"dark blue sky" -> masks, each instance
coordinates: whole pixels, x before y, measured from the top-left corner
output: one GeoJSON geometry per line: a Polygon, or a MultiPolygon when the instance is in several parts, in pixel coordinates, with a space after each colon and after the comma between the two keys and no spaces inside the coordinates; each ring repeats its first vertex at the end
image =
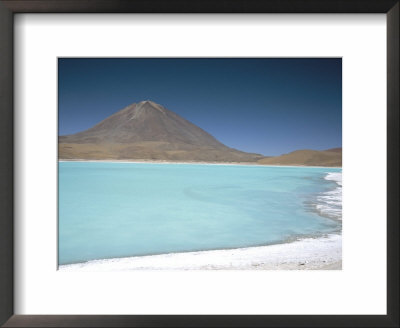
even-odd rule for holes
{"type": "Polygon", "coordinates": [[[270,58],[200,59],[149,59],[125,58],[117,59],[105,58],[99,59],[59,58],[59,135],[72,134],[89,128],[127,105],[144,100],[151,100],[175,112],[208,132],[228,146],[244,151],[260,153],[264,155],[277,155],[300,149],[315,149],[319,150],[342,146],[342,60],[336,58],[314,59],[274,59],[270,58]]]}

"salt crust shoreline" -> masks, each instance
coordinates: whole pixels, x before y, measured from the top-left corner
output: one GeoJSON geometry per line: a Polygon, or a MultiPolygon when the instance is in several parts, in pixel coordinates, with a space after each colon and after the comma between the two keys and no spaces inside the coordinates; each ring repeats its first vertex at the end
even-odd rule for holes
{"type": "Polygon", "coordinates": [[[58,266],[60,271],[117,271],[146,270],[239,270],[316,270],[336,270],[341,269],[342,253],[342,234],[331,234],[317,238],[306,238],[287,243],[264,246],[219,250],[177,253],[96,260],[81,263],[58,266]]]}
{"type": "Polygon", "coordinates": [[[261,164],[257,164],[253,162],[204,162],[198,161],[200,162],[192,161],[167,161],[159,160],[161,161],[153,160],[119,160],[115,159],[105,160],[97,160],[75,159],[59,159],[58,162],[89,162],[112,163],[130,163],[153,164],[192,164],[197,165],[195,164],[216,165],[240,165],[260,167],[260,166],[275,167],[292,167],[315,168],[343,168],[340,166],[334,166],[330,167],[324,166],[317,166],[295,165],[279,165],[261,164]]]}

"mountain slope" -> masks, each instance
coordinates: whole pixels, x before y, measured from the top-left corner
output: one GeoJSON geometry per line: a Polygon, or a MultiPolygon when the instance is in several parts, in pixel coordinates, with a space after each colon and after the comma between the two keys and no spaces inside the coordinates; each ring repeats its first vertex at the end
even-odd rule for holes
{"type": "Polygon", "coordinates": [[[227,147],[205,131],[171,111],[151,101],[143,101],[136,104],[132,104],[110,116],[90,129],[71,135],[59,136],[59,159],[146,159],[169,160],[207,161],[221,161],[254,162],[264,157],[262,155],[243,152],[227,147]]]}
{"type": "Polygon", "coordinates": [[[308,150],[298,150],[290,153],[275,157],[265,158],[258,160],[257,164],[278,165],[292,165],[315,166],[342,166],[342,148],[335,148],[328,150],[324,151],[308,150]]]}

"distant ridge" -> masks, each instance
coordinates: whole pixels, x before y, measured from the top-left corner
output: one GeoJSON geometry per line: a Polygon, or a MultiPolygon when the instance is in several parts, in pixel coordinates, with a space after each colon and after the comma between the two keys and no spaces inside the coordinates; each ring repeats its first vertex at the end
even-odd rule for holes
{"type": "Polygon", "coordinates": [[[333,152],[342,153],[342,149],[341,147],[339,148],[333,148],[325,150],[327,152],[333,152]]]}
{"type": "Polygon", "coordinates": [[[260,164],[275,165],[294,165],[313,166],[317,166],[338,167],[342,166],[342,148],[334,148],[323,151],[311,150],[300,150],[294,151],[290,153],[279,156],[261,159],[257,162],[260,164]]]}
{"type": "Polygon", "coordinates": [[[173,112],[154,102],[149,100],[132,104],[115,113],[89,129],[78,133],[59,137],[59,159],[90,159],[94,160],[111,159],[139,159],[185,161],[247,162],[255,162],[264,157],[259,154],[248,153],[227,147],[205,131],[173,112]]]}

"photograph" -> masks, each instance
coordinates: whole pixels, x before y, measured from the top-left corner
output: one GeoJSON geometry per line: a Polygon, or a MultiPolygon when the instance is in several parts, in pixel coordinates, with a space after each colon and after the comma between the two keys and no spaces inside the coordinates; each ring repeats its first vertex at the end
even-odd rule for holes
{"type": "Polygon", "coordinates": [[[57,61],[58,85],[58,271],[198,270],[342,270],[342,57],[310,58],[228,57],[194,58],[98,58],[59,57],[57,61]]]}

